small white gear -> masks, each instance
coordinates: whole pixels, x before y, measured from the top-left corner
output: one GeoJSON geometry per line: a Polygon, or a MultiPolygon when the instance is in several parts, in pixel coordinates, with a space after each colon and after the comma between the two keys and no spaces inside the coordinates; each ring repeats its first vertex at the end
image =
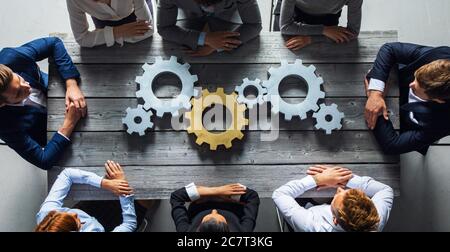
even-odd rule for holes
{"type": "Polygon", "coordinates": [[[316,69],[314,65],[307,67],[303,65],[301,60],[297,59],[294,64],[290,64],[285,60],[281,60],[281,67],[275,68],[271,67],[268,71],[270,75],[269,79],[263,82],[263,86],[267,88],[267,95],[263,98],[272,104],[272,113],[277,114],[280,112],[284,114],[286,120],[291,120],[293,116],[299,116],[302,120],[307,118],[307,113],[310,111],[315,111],[319,108],[317,104],[318,100],[325,97],[325,93],[321,90],[321,86],[323,83],[323,79],[315,74],[316,69]],[[303,102],[296,104],[290,104],[281,99],[279,92],[279,87],[282,80],[289,76],[297,76],[305,80],[308,87],[308,92],[306,97],[303,102]]]}
{"type": "Polygon", "coordinates": [[[139,91],[136,92],[136,97],[144,99],[144,110],[155,109],[157,117],[163,117],[165,113],[171,113],[174,117],[179,115],[179,110],[183,108],[187,110],[191,108],[190,98],[198,95],[198,90],[194,89],[194,84],[198,79],[197,75],[191,75],[189,71],[190,66],[187,62],[183,65],[177,62],[177,57],[171,55],[170,60],[163,60],[162,57],[156,57],[155,63],[151,65],[147,64],[143,64],[144,74],[145,75],[136,77],[136,82],[140,84],[139,91]],[[168,100],[159,99],[154,93],[152,87],[153,82],[157,76],[163,73],[171,73],[176,75],[181,81],[182,86],[180,94],[176,97],[168,100]]]}
{"type": "Polygon", "coordinates": [[[261,81],[258,79],[251,81],[247,78],[245,78],[240,86],[236,86],[235,90],[238,94],[237,101],[240,104],[246,104],[249,109],[252,109],[254,105],[258,104],[260,105],[264,103],[264,96],[267,92],[267,89],[261,86],[261,81]],[[257,91],[258,92],[256,97],[252,99],[249,99],[249,98],[245,96],[244,92],[247,87],[254,87],[257,91]]]}
{"type": "Polygon", "coordinates": [[[333,130],[340,130],[342,127],[341,120],[345,117],[344,113],[340,112],[337,105],[333,103],[329,106],[322,104],[320,106],[320,110],[317,112],[313,114],[313,116],[316,120],[317,124],[316,122],[315,128],[325,130],[326,134],[331,134],[333,130]],[[327,116],[329,116],[331,120],[327,120],[327,116]]]}
{"type": "Polygon", "coordinates": [[[148,129],[153,127],[153,123],[151,120],[151,116],[154,114],[150,111],[146,111],[143,107],[142,105],[138,105],[137,108],[131,109],[133,108],[127,108],[126,113],[127,111],[127,113],[126,117],[122,119],[122,123],[126,125],[127,125],[127,133],[130,134],[137,133],[141,136],[145,135],[145,131],[148,129]],[[140,122],[138,123],[136,122],[136,118],[140,118],[140,122]]]}

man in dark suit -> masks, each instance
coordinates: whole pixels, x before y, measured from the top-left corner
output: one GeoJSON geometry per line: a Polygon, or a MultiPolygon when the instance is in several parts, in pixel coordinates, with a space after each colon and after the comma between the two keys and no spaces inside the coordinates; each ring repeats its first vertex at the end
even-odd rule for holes
{"type": "Polygon", "coordinates": [[[192,183],[176,191],[171,194],[170,202],[172,206],[172,215],[176,228],[177,232],[252,232],[255,227],[260,201],[257,192],[247,188],[240,184],[232,184],[216,187],[211,187],[197,186],[192,183]],[[186,202],[191,202],[188,209],[184,206],[186,202]]]}
{"type": "Polygon", "coordinates": [[[415,151],[425,155],[430,145],[436,141],[450,134],[450,47],[430,47],[404,43],[388,43],[381,48],[378,54],[373,68],[366,78],[365,83],[367,89],[368,99],[365,110],[365,115],[368,127],[372,129],[377,140],[386,154],[400,154],[415,151]],[[389,119],[384,97],[386,92],[385,85],[390,71],[393,66],[399,67],[400,106],[401,132],[397,133],[389,119]]]}
{"type": "Polygon", "coordinates": [[[67,52],[61,40],[54,37],[38,39],[16,48],[5,48],[0,51],[0,138],[26,160],[42,169],[48,170],[58,161],[66,147],[70,144],[69,138],[79,119],[86,115],[86,104],[83,94],[77,85],[80,75],[67,52]],[[36,62],[43,60],[50,57],[53,59],[59,72],[67,87],[65,104],[66,114],[64,122],[58,132],[53,137],[47,144],[47,108],[46,99],[48,87],[48,75],[42,72],[36,62]]]}
{"type": "Polygon", "coordinates": [[[193,56],[205,56],[211,54],[216,51],[232,51],[240,45],[258,36],[262,29],[262,23],[261,16],[257,0],[160,0],[158,3],[157,25],[159,34],[166,40],[187,46],[193,50],[188,52],[193,56]],[[182,21],[177,21],[179,10],[185,15],[186,20],[182,21]],[[204,30],[205,24],[208,24],[209,31],[204,30]],[[236,18],[240,18],[241,23],[236,23],[236,18]]]}

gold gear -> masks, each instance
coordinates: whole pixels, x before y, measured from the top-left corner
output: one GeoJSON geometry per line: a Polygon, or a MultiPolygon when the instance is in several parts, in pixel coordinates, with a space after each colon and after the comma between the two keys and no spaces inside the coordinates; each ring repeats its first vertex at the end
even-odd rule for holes
{"type": "Polygon", "coordinates": [[[233,92],[232,94],[226,95],[223,88],[217,88],[216,92],[209,93],[208,89],[202,89],[202,95],[199,99],[191,98],[192,110],[184,114],[185,118],[190,120],[190,124],[186,131],[190,134],[194,133],[197,137],[196,143],[200,145],[207,142],[210,146],[210,150],[217,150],[217,145],[224,145],[226,149],[231,148],[232,146],[232,140],[237,139],[241,140],[244,135],[241,130],[248,124],[248,119],[245,118],[245,112],[246,108],[245,104],[237,104],[237,94],[233,92]],[[226,131],[218,133],[213,133],[204,128],[202,121],[203,121],[203,111],[214,104],[218,104],[222,105],[229,110],[231,114],[232,122],[230,126],[226,131]]]}

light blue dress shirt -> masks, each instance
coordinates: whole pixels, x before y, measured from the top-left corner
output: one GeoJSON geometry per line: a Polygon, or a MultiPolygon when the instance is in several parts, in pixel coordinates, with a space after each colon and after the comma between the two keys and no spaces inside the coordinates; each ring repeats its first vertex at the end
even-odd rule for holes
{"type": "MultiPolygon", "coordinates": [[[[82,224],[80,232],[105,232],[104,228],[95,218],[90,216],[82,210],[63,207],[63,202],[70,190],[72,184],[87,184],[99,188],[101,187],[101,182],[103,178],[91,172],[75,169],[67,168],[59,174],[48,195],[41,207],[36,217],[38,225],[47,216],[50,211],[66,212],[71,213],[76,213],[82,224]]],[[[122,210],[123,223],[115,228],[112,232],[132,232],[137,228],[137,223],[134,205],[134,196],[132,195],[119,198],[122,210]]]]}

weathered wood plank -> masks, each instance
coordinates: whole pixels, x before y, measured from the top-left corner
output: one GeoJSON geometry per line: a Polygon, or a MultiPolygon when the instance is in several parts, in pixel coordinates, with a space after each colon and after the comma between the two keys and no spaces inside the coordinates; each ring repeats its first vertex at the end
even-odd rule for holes
{"type": "MultiPolygon", "coordinates": [[[[225,166],[123,166],[130,184],[134,188],[137,199],[166,199],[170,197],[170,193],[177,189],[194,181],[197,185],[216,186],[231,183],[241,183],[257,191],[262,198],[270,198],[274,190],[291,180],[303,178],[306,174],[306,171],[310,165],[229,165],[225,166]]],[[[399,194],[400,184],[400,170],[398,164],[347,164],[342,166],[347,167],[352,170],[355,174],[362,176],[370,176],[379,181],[392,187],[397,195],[399,194]]],[[[72,200],[102,200],[117,199],[114,195],[104,190],[94,188],[90,186],[77,185],[73,185],[69,197],[72,200]]],[[[334,195],[334,190],[324,190],[322,191],[312,190],[303,195],[303,197],[328,197],[334,195]]],[[[104,176],[104,168],[100,165],[95,167],[75,167],[85,170],[93,172],[101,176],[104,176]]],[[[62,169],[56,167],[49,172],[49,185],[52,185],[57,176],[62,169]]]]}
{"type": "MultiPolygon", "coordinates": [[[[135,77],[143,74],[142,64],[122,64],[120,65],[108,64],[101,65],[95,64],[93,65],[76,65],[81,74],[82,84],[82,89],[86,97],[134,97],[138,86],[135,82],[135,77]]],[[[266,80],[268,76],[267,70],[271,67],[279,67],[279,64],[241,64],[237,65],[223,64],[193,64],[190,70],[192,74],[197,74],[199,81],[195,84],[212,91],[220,87],[224,87],[226,92],[230,92],[234,90],[235,86],[241,84],[244,78],[266,80]]],[[[317,69],[316,73],[324,78],[325,82],[323,86],[326,93],[327,97],[342,97],[365,96],[365,91],[363,83],[364,77],[372,66],[372,64],[315,64],[317,69]]],[[[179,89],[177,88],[178,78],[167,75],[163,75],[154,84],[158,88],[156,94],[161,97],[173,97],[179,93],[179,89]]],[[[65,86],[59,77],[56,68],[51,64],[50,69],[49,92],[49,97],[65,97],[65,86]]],[[[286,80],[281,87],[282,94],[286,97],[305,97],[305,90],[301,89],[301,84],[298,79],[291,78],[286,80]]],[[[388,82],[389,90],[388,97],[394,97],[398,96],[398,88],[393,88],[398,86],[397,76],[394,72],[388,82]]]]}
{"type": "MultiPolygon", "coordinates": [[[[122,118],[126,115],[125,111],[127,107],[137,107],[138,99],[87,99],[89,110],[88,117],[78,124],[76,131],[123,131],[126,129],[122,122],[122,118]]],[[[343,130],[367,130],[367,128],[364,117],[365,98],[328,98],[324,100],[326,104],[336,103],[341,111],[345,113],[346,116],[343,123],[343,130]]],[[[249,130],[266,130],[271,129],[278,130],[314,130],[315,120],[311,117],[301,122],[298,118],[288,122],[284,120],[284,116],[281,115],[278,126],[275,122],[270,122],[270,116],[266,119],[250,120],[250,125],[249,130]]],[[[48,131],[57,131],[62,124],[64,119],[64,103],[64,99],[52,99],[48,100],[48,131]]],[[[388,108],[391,110],[391,119],[398,130],[399,126],[399,111],[397,98],[389,98],[386,100],[388,108]]],[[[163,118],[156,118],[154,115],[153,120],[155,123],[155,131],[168,131],[172,130],[170,115],[163,118]]],[[[254,109],[247,113],[253,116],[247,116],[247,118],[254,118],[258,111],[254,109]]],[[[302,98],[286,98],[292,102],[296,101],[300,102],[302,98]]],[[[270,105],[266,104],[261,107],[267,109],[264,111],[270,111],[270,105]]],[[[216,122],[222,122],[221,118],[216,118],[216,122]]],[[[261,114],[270,115],[270,112],[261,114]]]]}
{"type": "MultiPolygon", "coordinates": [[[[273,131],[271,136],[277,140],[273,141],[262,141],[262,137],[267,140],[267,132],[253,132],[246,132],[242,141],[233,141],[233,147],[225,151],[221,145],[217,152],[210,151],[208,145],[204,144],[200,147],[195,144],[195,137],[184,132],[164,132],[150,133],[143,137],[131,136],[123,132],[95,132],[73,133],[72,138],[72,144],[65,153],[59,164],[61,166],[94,166],[101,165],[106,160],[119,160],[125,165],[180,165],[245,164],[291,164],[323,162],[328,163],[394,163],[399,161],[399,155],[384,155],[378,145],[371,132],[365,131],[340,131],[328,136],[321,132],[299,131],[273,131]]],[[[47,136],[51,137],[53,133],[49,132],[47,136]]]]}
{"type": "Polygon", "coordinates": [[[262,32],[259,37],[244,45],[232,52],[225,52],[216,54],[206,57],[189,57],[183,51],[183,47],[162,40],[158,34],[147,40],[134,44],[127,44],[122,47],[117,45],[109,48],[102,46],[94,48],[81,48],[71,36],[65,39],[66,48],[75,63],[135,63],[154,62],[155,56],[169,56],[174,55],[183,58],[187,61],[193,63],[278,63],[281,59],[294,60],[301,57],[305,62],[314,63],[324,62],[329,63],[369,63],[373,62],[380,47],[383,43],[397,41],[397,31],[382,31],[378,32],[361,32],[357,40],[348,43],[340,44],[336,44],[329,42],[323,42],[314,44],[297,52],[290,51],[284,45],[285,43],[283,38],[279,32],[262,32]]]}

